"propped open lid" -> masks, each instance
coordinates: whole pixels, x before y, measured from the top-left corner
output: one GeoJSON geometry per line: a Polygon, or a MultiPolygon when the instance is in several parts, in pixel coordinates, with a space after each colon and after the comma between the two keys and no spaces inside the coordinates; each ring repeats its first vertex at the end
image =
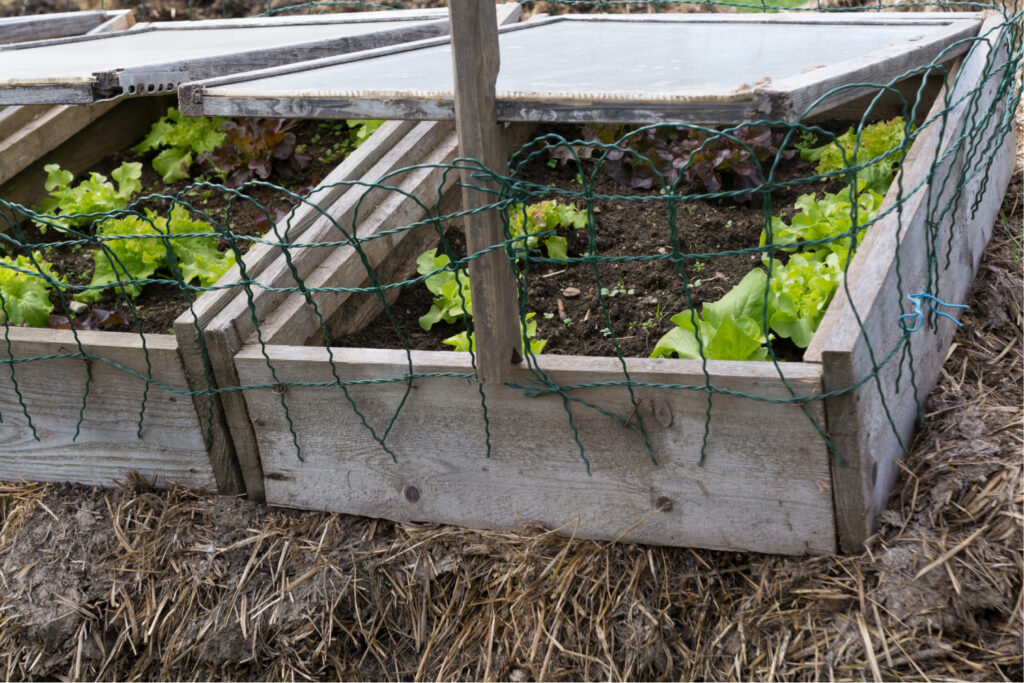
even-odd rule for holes
{"type": "Polygon", "coordinates": [[[0,104],[86,103],[127,94],[172,92],[183,82],[380,47],[448,34],[447,10],[430,9],[320,15],[139,24],[128,31],[113,35],[79,37],[0,46],[0,104]]]}
{"type": "MultiPolygon", "coordinates": [[[[911,69],[948,60],[966,51],[980,26],[980,15],[961,13],[818,15],[780,13],[768,15],[567,15],[505,27],[499,35],[501,66],[496,87],[498,119],[505,121],[695,122],[725,125],[761,119],[797,121],[812,108],[819,112],[861,96],[865,90],[847,86],[858,83],[888,83],[911,69]]],[[[180,94],[183,111],[191,114],[341,118],[454,119],[451,46],[445,38],[187,85],[180,94]]]]}

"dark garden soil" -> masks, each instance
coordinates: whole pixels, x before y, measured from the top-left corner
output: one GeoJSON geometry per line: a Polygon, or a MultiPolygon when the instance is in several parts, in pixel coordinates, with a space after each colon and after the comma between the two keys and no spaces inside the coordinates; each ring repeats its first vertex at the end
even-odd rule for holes
{"type": "MultiPolygon", "coordinates": [[[[568,240],[570,258],[592,253],[602,258],[646,259],[560,265],[535,262],[519,264],[525,270],[526,312],[536,312],[538,338],[547,339],[544,354],[615,356],[617,343],[623,357],[649,356],[660,338],[674,326],[669,318],[687,308],[718,300],[760,262],[761,253],[727,253],[757,247],[765,216],[758,195],[747,203],[725,200],[690,200],[676,204],[676,224],[679,253],[708,255],[702,258],[673,263],[668,204],[656,191],[636,190],[616,183],[602,173],[593,180],[593,192],[598,195],[626,197],[630,200],[602,199],[594,203],[596,251],[588,242],[587,230],[559,229],[568,240]]],[[[431,308],[432,296],[424,285],[406,287],[392,308],[408,347],[423,350],[449,349],[441,340],[465,330],[464,324],[437,324],[427,333],[420,328],[417,320],[431,308]]],[[[530,183],[581,192],[575,165],[549,167],[546,158],[538,158],[515,174],[530,183]]],[[[337,339],[337,345],[376,348],[400,348],[399,337],[384,313],[361,333],[337,339]]],[[[770,213],[790,219],[797,196],[814,191],[837,191],[841,183],[812,182],[779,189],[772,193],[770,213]]],[[[814,176],[814,164],[795,157],[781,162],[776,178],[779,183],[814,176]]],[[[781,358],[798,360],[802,352],[783,339],[774,349],[781,358]]],[[[536,136],[555,131],[569,140],[581,138],[578,128],[552,127],[538,130],[536,136]]],[[[456,257],[465,256],[463,237],[454,230],[447,236],[456,257]]],[[[701,194],[708,191],[695,183],[679,187],[679,195],[701,194]]],[[[588,174],[596,162],[582,162],[588,174]]]]}
{"type": "MultiPolygon", "coordinates": [[[[272,228],[268,215],[273,219],[283,216],[295,206],[290,196],[277,188],[260,186],[245,188],[243,198],[202,186],[195,186],[198,166],[192,165],[193,179],[165,185],[160,176],[152,167],[153,152],[139,156],[127,148],[106,158],[92,170],[108,177],[123,162],[142,162],[142,190],[135,198],[151,195],[173,196],[190,205],[231,234],[242,237],[260,237],[272,228]]],[[[139,296],[130,301],[112,289],[106,291],[102,299],[89,308],[117,313],[125,322],[104,326],[105,330],[153,333],[170,333],[174,320],[189,308],[189,296],[197,297],[200,293],[185,291],[175,284],[151,284],[143,287],[139,296]]],[[[344,159],[343,145],[348,139],[348,129],[344,122],[301,120],[291,128],[309,163],[292,177],[271,176],[265,181],[299,194],[307,194],[344,159]]],[[[91,248],[52,248],[43,250],[43,257],[73,285],[88,285],[94,267],[91,248]]],[[[26,223],[22,225],[27,243],[33,244],[62,241],[68,239],[49,229],[44,235],[34,224],[26,223]]],[[[135,204],[138,210],[152,209],[165,216],[171,205],[170,201],[157,198],[135,204]]],[[[240,238],[236,243],[243,255],[254,242],[240,238]]],[[[221,250],[225,251],[231,247],[227,240],[221,239],[221,250]]],[[[158,271],[152,278],[170,277],[158,271]]],[[[83,174],[74,180],[75,185],[87,176],[83,174]]],[[[54,314],[61,314],[61,306],[56,304],[54,314]]],[[[81,312],[78,317],[86,317],[89,312],[81,312]]]]}

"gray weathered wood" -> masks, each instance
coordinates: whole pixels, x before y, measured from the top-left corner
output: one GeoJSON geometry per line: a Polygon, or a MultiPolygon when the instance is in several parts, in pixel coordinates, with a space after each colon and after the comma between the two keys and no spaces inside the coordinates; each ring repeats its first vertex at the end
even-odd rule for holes
{"type": "MultiPolygon", "coordinates": [[[[200,297],[193,309],[179,316],[174,325],[192,389],[200,392],[210,387],[234,387],[239,385],[232,358],[242,343],[231,320],[218,316],[234,297],[240,299],[239,315],[248,315],[246,293],[236,286],[225,289],[215,289],[200,297]]],[[[300,240],[309,227],[330,214],[331,208],[349,187],[346,181],[361,177],[407,135],[413,123],[387,123],[379,129],[358,149],[324,179],[321,190],[314,190],[300,207],[265,236],[268,240],[290,242],[300,240]],[[336,182],[346,184],[332,187],[336,182]]],[[[263,479],[257,449],[243,399],[239,392],[218,393],[215,410],[214,427],[218,445],[211,457],[225,473],[237,473],[238,479],[227,478],[233,488],[239,488],[255,500],[263,500],[263,479]]],[[[279,249],[266,244],[256,244],[243,258],[247,279],[258,278],[280,253],[279,249]]],[[[236,266],[221,278],[218,284],[233,285],[242,280],[241,269],[236,266]]],[[[210,410],[204,397],[196,397],[196,407],[202,417],[210,410]]]]}
{"type": "MultiPolygon", "coordinates": [[[[107,486],[126,479],[131,469],[144,475],[193,486],[211,486],[214,480],[195,413],[189,398],[152,384],[149,389],[140,438],[136,435],[145,382],[101,360],[90,360],[92,376],[79,438],[73,441],[86,382],[86,362],[78,358],[53,359],[7,363],[12,358],[16,360],[77,351],[77,346],[71,331],[12,327],[0,330],[0,400],[0,480],[66,481],[107,486]],[[11,380],[12,367],[19,391],[40,440],[34,439],[11,380]]],[[[147,361],[141,343],[145,340],[152,380],[183,391],[187,387],[178,358],[176,340],[168,335],[141,335],[104,332],[77,332],[85,351],[147,376],[147,361]]]]}
{"type": "MultiPolygon", "coordinates": [[[[241,382],[269,387],[245,391],[263,458],[268,503],[310,509],[324,509],[404,521],[429,521],[470,527],[507,529],[535,521],[578,537],[789,554],[834,552],[835,544],[828,456],[810,423],[795,405],[753,401],[722,395],[714,398],[708,456],[704,467],[698,465],[707,402],[701,391],[637,389],[658,467],[650,461],[637,431],[580,404],[569,404],[593,473],[588,476],[559,396],[528,398],[517,388],[490,385],[485,388],[492,448],[488,458],[479,385],[464,378],[417,378],[386,440],[397,463],[374,441],[338,388],[285,388],[284,394],[305,461],[299,462],[262,350],[253,344],[235,357],[241,382]],[[655,405],[672,416],[668,427],[662,427],[652,414],[655,405]]],[[[396,379],[400,381],[349,387],[350,396],[380,436],[406,393],[408,361],[404,351],[332,348],[333,364],[325,348],[269,346],[265,351],[281,382],[324,382],[336,371],[343,381],[396,379]]],[[[757,363],[710,363],[708,367],[717,386],[781,399],[785,395],[774,369],[757,363]]],[[[542,356],[537,361],[562,386],[623,379],[618,359],[542,356]]],[[[704,385],[699,361],[625,360],[634,381],[704,385]]],[[[473,373],[467,353],[412,351],[414,373],[473,373]]],[[[634,411],[627,390],[619,385],[572,392],[625,419],[634,411]]],[[[820,366],[806,364],[782,364],[798,395],[820,392],[820,366]]],[[[525,383],[527,370],[514,368],[511,381],[525,383]]],[[[820,402],[807,406],[818,421],[823,418],[820,402]]]]}
{"type": "MultiPolygon", "coordinates": [[[[884,20],[832,15],[825,21],[793,21],[790,15],[746,15],[732,16],[679,15],[556,17],[501,29],[503,69],[497,80],[496,115],[502,121],[567,121],[736,123],[762,118],[798,121],[821,95],[843,84],[893,81],[909,69],[937,59],[946,62],[965,48],[956,41],[977,31],[978,15],[950,15],[950,19],[890,15],[884,20]],[[754,51],[742,59],[728,61],[706,43],[714,40],[754,51]],[[630,50],[627,68],[615,59],[625,49],[630,50]],[[835,42],[831,30],[843,30],[843,41],[835,42]],[[629,48],[606,49],[626,42],[629,48]],[[701,62],[714,54],[714,64],[701,62]]],[[[192,113],[323,117],[338,116],[449,119],[454,115],[454,91],[445,69],[451,58],[451,44],[443,38],[316,62],[212,80],[183,88],[183,106],[192,113]]],[[[815,113],[864,95],[865,89],[846,88],[829,95],[815,113]]]]}
{"type": "Polygon", "coordinates": [[[16,132],[6,137],[0,137],[0,184],[4,183],[67,140],[114,107],[115,102],[105,102],[87,106],[75,106],[59,105],[48,108],[16,132]]]}
{"type": "MultiPolygon", "coordinates": [[[[12,106],[0,109],[0,186],[34,161],[52,150],[111,108],[111,104],[98,104],[87,108],[51,107],[43,105],[12,106]]],[[[87,35],[95,35],[124,30],[134,25],[134,15],[129,9],[99,14],[110,17],[95,25],[87,21],[81,28],[88,28],[87,35]]]]}
{"type": "MultiPolygon", "coordinates": [[[[962,65],[947,94],[943,92],[931,111],[933,116],[956,102],[946,117],[944,133],[936,119],[913,146],[900,174],[904,191],[902,209],[882,218],[869,230],[846,276],[851,299],[839,292],[804,358],[824,363],[825,391],[843,391],[869,375],[904,336],[896,319],[911,310],[905,294],[927,290],[946,303],[963,304],[989,236],[1013,165],[1013,132],[1005,102],[994,103],[1000,120],[988,122],[978,140],[1002,140],[998,148],[972,152],[975,166],[989,164],[987,186],[977,173],[962,193],[955,192],[958,179],[975,172],[965,165],[965,144],[956,138],[978,123],[978,113],[988,110],[1003,73],[983,75],[987,63],[1005,64],[1005,43],[993,52],[988,43],[996,38],[989,33],[1003,21],[991,16],[980,31],[989,38],[977,43],[962,65]],[[931,242],[939,259],[937,281],[928,288],[928,260],[931,242]],[[978,198],[981,202],[979,212],[971,218],[967,208],[978,198]],[[975,102],[965,96],[976,88],[980,91],[975,102]],[[950,260],[946,266],[947,241],[951,239],[950,260]],[[951,213],[942,211],[947,202],[954,202],[951,213]],[[863,320],[863,331],[854,312],[863,320]]],[[[936,317],[937,329],[927,326],[909,335],[917,393],[911,385],[910,368],[899,353],[878,371],[878,379],[825,401],[830,437],[848,465],[832,464],[839,543],[844,550],[857,551],[871,532],[897,475],[896,463],[912,440],[919,402],[927,396],[940,371],[955,328],[951,321],[936,317]]],[[[893,184],[882,210],[891,209],[898,198],[898,184],[893,184]]],[[[942,309],[957,317],[959,309],[942,309]]]]}
{"type": "Polygon", "coordinates": [[[0,44],[8,44],[29,41],[35,41],[69,36],[82,35],[109,23],[117,24],[128,21],[127,17],[133,17],[130,10],[92,10],[56,14],[32,15],[0,18],[0,44]]]}
{"type": "MultiPolygon", "coordinates": [[[[444,168],[420,168],[394,177],[388,181],[400,189],[379,197],[357,215],[346,211],[345,218],[351,217],[340,225],[349,233],[360,237],[359,252],[351,245],[320,251],[320,261],[303,281],[307,288],[353,288],[365,284],[368,274],[363,259],[375,270],[389,260],[405,257],[405,263],[415,264],[416,255],[437,243],[437,230],[430,222],[409,230],[378,237],[382,232],[424,221],[429,217],[423,206],[429,207],[433,215],[437,200],[451,195],[455,184],[455,173],[446,173],[444,168]]],[[[310,293],[308,298],[299,294],[288,296],[266,316],[259,333],[266,343],[323,343],[320,319],[329,320],[350,296],[348,292],[315,292],[310,293]]],[[[452,163],[459,144],[449,124],[423,124],[448,133],[437,142],[418,150],[423,164],[434,166],[452,163]]]]}
{"type": "Polygon", "coordinates": [[[449,24],[435,13],[397,12],[374,21],[346,19],[351,15],[317,15],[283,21],[276,18],[253,19],[240,26],[221,21],[171,22],[164,24],[141,24],[117,35],[89,36],[21,44],[0,49],[0,104],[66,103],[79,104],[122,95],[174,92],[181,82],[369,49],[446,34],[449,24]]]}
{"type": "MultiPolygon", "coordinates": [[[[472,167],[462,170],[464,211],[469,212],[463,220],[468,254],[471,258],[468,268],[472,301],[478,377],[483,384],[502,384],[508,375],[510,363],[522,361],[522,345],[519,327],[516,285],[505,250],[492,248],[505,240],[500,214],[494,210],[480,211],[497,199],[498,184],[483,177],[475,177],[472,167]]],[[[456,125],[460,155],[482,165],[476,175],[494,174],[507,176],[507,153],[504,148],[503,131],[497,120],[495,109],[495,85],[500,67],[495,7],[491,0],[451,0],[449,4],[456,125]]]]}
{"type": "MultiPolygon", "coordinates": [[[[318,190],[314,190],[294,213],[283,221],[265,237],[273,242],[311,244],[342,239],[336,227],[351,221],[358,210],[360,216],[381,215],[375,208],[387,198],[387,191],[368,189],[357,183],[384,177],[401,168],[421,163],[448,163],[455,150],[439,158],[430,154],[439,142],[452,136],[450,126],[445,124],[415,124],[408,122],[387,122],[325,179],[318,190]]],[[[233,287],[209,292],[197,301],[192,314],[184,314],[174,323],[179,342],[194,369],[190,376],[195,391],[207,386],[208,368],[218,387],[239,387],[239,380],[233,364],[233,355],[255,331],[252,324],[253,315],[263,323],[267,311],[287,296],[254,287],[249,293],[233,287]],[[197,324],[202,330],[208,367],[202,364],[203,353],[196,329],[197,324]]],[[[220,393],[223,420],[218,426],[229,431],[240,473],[249,497],[263,500],[263,474],[251,421],[240,392],[220,393]]],[[[273,286],[294,286],[291,267],[297,267],[301,277],[309,277],[327,255],[325,248],[296,248],[291,251],[292,263],[290,267],[279,246],[257,244],[245,254],[246,277],[273,286]]],[[[522,16],[518,5],[509,5],[499,12],[498,22],[516,21],[522,16]]],[[[240,282],[242,271],[236,266],[223,276],[218,284],[231,284],[240,282]]],[[[436,194],[441,180],[434,178],[429,189],[436,194]]],[[[430,193],[420,193],[425,204],[431,201],[430,193]]],[[[415,192],[406,181],[403,190],[415,192]]],[[[364,316],[374,309],[372,305],[365,308],[364,316]]],[[[388,263],[396,263],[392,254],[388,263]]]]}

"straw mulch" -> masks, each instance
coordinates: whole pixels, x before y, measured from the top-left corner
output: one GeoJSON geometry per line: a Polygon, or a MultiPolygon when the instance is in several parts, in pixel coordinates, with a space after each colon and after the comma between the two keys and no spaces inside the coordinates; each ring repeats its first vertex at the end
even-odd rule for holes
{"type": "Polygon", "coordinates": [[[157,492],[138,480],[118,490],[35,484],[9,484],[0,488],[0,670],[14,679],[594,679],[916,679],[1022,680],[1022,361],[1021,176],[1018,171],[982,265],[965,318],[938,385],[926,404],[926,421],[876,535],[862,556],[797,558],[575,541],[541,530],[501,533],[391,523],[338,515],[277,510],[180,488],[157,492]]]}

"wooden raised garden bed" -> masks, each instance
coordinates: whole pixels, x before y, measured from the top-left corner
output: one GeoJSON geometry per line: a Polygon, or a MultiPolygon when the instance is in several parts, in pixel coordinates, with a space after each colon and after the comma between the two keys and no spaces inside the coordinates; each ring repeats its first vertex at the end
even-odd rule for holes
{"type": "MultiPolygon", "coordinates": [[[[200,347],[196,329],[207,324],[240,288],[205,291],[173,326],[178,335],[0,326],[0,416],[0,479],[24,479],[110,485],[134,469],[146,476],[198,486],[214,486],[223,493],[245,493],[232,442],[226,433],[220,405],[238,394],[210,392],[219,346],[200,347]]],[[[129,99],[2,187],[30,206],[42,199],[43,164],[56,163],[79,172],[121,147],[138,142],[168,104],[167,98],[129,99]]],[[[407,166],[425,160],[418,146],[404,142],[411,126],[387,123],[323,179],[307,200],[281,221],[276,231],[290,240],[298,240],[317,219],[332,212],[347,186],[330,186],[363,177],[371,168],[389,170],[396,160],[407,166]],[[399,160],[390,153],[398,146],[408,150],[399,160]]],[[[243,257],[247,276],[256,277],[279,250],[260,243],[243,257]]],[[[240,278],[237,265],[220,280],[221,285],[236,285],[240,278]]],[[[263,239],[277,240],[273,229],[263,239]]]]}
{"type": "MultiPolygon", "coordinates": [[[[217,387],[237,387],[230,361],[241,332],[218,321],[231,320],[229,305],[252,295],[261,306],[266,292],[242,285],[241,267],[235,265],[210,291],[202,293],[173,324],[174,335],[0,326],[0,478],[110,485],[135,470],[148,477],[197,486],[214,486],[223,494],[245,493],[247,483],[254,499],[263,496],[258,455],[243,429],[230,436],[226,428],[242,401],[237,391],[218,392],[217,387]],[[199,329],[211,329],[200,339],[199,329]]],[[[33,207],[44,197],[45,164],[56,163],[78,175],[117,150],[138,142],[174,99],[157,95],[83,107],[60,107],[66,133],[57,149],[38,149],[41,121],[52,135],[52,127],[40,108],[21,106],[0,110],[0,143],[18,162],[8,167],[0,164],[0,199],[33,207]]],[[[301,241],[331,229],[333,215],[340,220],[354,210],[385,215],[397,209],[382,191],[365,194],[353,182],[423,163],[445,163],[455,157],[450,126],[385,123],[310,192],[307,199],[262,238],[271,244],[257,244],[244,255],[245,278],[257,278],[281,253],[278,240],[301,241]]],[[[402,183],[426,203],[437,186],[436,174],[402,183]]],[[[0,232],[22,218],[0,207],[0,232]]],[[[516,5],[502,11],[501,21],[518,21],[522,14],[516,5]]],[[[397,208],[416,221],[415,198],[397,208]]]]}
{"type": "MultiPolygon", "coordinates": [[[[772,363],[539,355],[534,363],[571,398],[536,390],[537,371],[519,364],[505,385],[477,384],[469,353],[326,347],[322,340],[352,332],[373,317],[373,299],[345,292],[261,293],[254,306],[260,330],[257,338],[247,300],[230,302],[220,325],[237,349],[228,383],[246,387],[228,419],[233,434],[243,434],[259,460],[246,458],[249,476],[261,475],[268,504],[496,529],[534,521],[582,537],[792,554],[857,550],[869,535],[896,476],[896,462],[913,433],[918,404],[934,383],[955,326],[944,317],[910,336],[917,394],[910,389],[908,361],[880,362],[904,335],[897,318],[910,311],[901,294],[926,288],[929,242],[950,248],[951,259],[939,258],[933,294],[946,303],[963,303],[991,229],[1013,162],[1012,130],[1001,102],[973,139],[992,141],[966,152],[960,134],[979,125],[979,115],[992,105],[1005,60],[1004,45],[990,36],[978,43],[938,95],[921,131],[847,275],[850,303],[841,289],[801,362],[772,363]],[[655,463],[637,431],[626,427],[641,415],[655,463]],[[845,465],[830,453],[815,424],[827,432],[845,465]],[[796,404],[788,399],[829,393],[829,397],[796,404]],[[968,180],[962,193],[946,177],[968,180]],[[890,212],[903,187],[902,208],[890,212]],[[634,389],[622,386],[625,369],[634,389]],[[874,362],[881,364],[877,379],[871,377],[874,362]],[[709,410],[707,386],[715,387],[709,410]]],[[[293,255],[307,287],[359,288],[367,276],[359,254],[346,246],[337,250],[305,249],[293,255]]],[[[362,243],[380,282],[399,282],[412,272],[429,226],[362,243]]],[[[392,216],[362,220],[360,237],[410,224],[401,209],[392,216]]],[[[266,268],[265,286],[295,286],[282,259],[266,268]]],[[[993,18],[982,24],[983,36],[1001,23],[993,18]]],[[[418,124],[420,134],[439,124],[418,124]]],[[[402,204],[397,193],[382,201],[402,204]]]]}

